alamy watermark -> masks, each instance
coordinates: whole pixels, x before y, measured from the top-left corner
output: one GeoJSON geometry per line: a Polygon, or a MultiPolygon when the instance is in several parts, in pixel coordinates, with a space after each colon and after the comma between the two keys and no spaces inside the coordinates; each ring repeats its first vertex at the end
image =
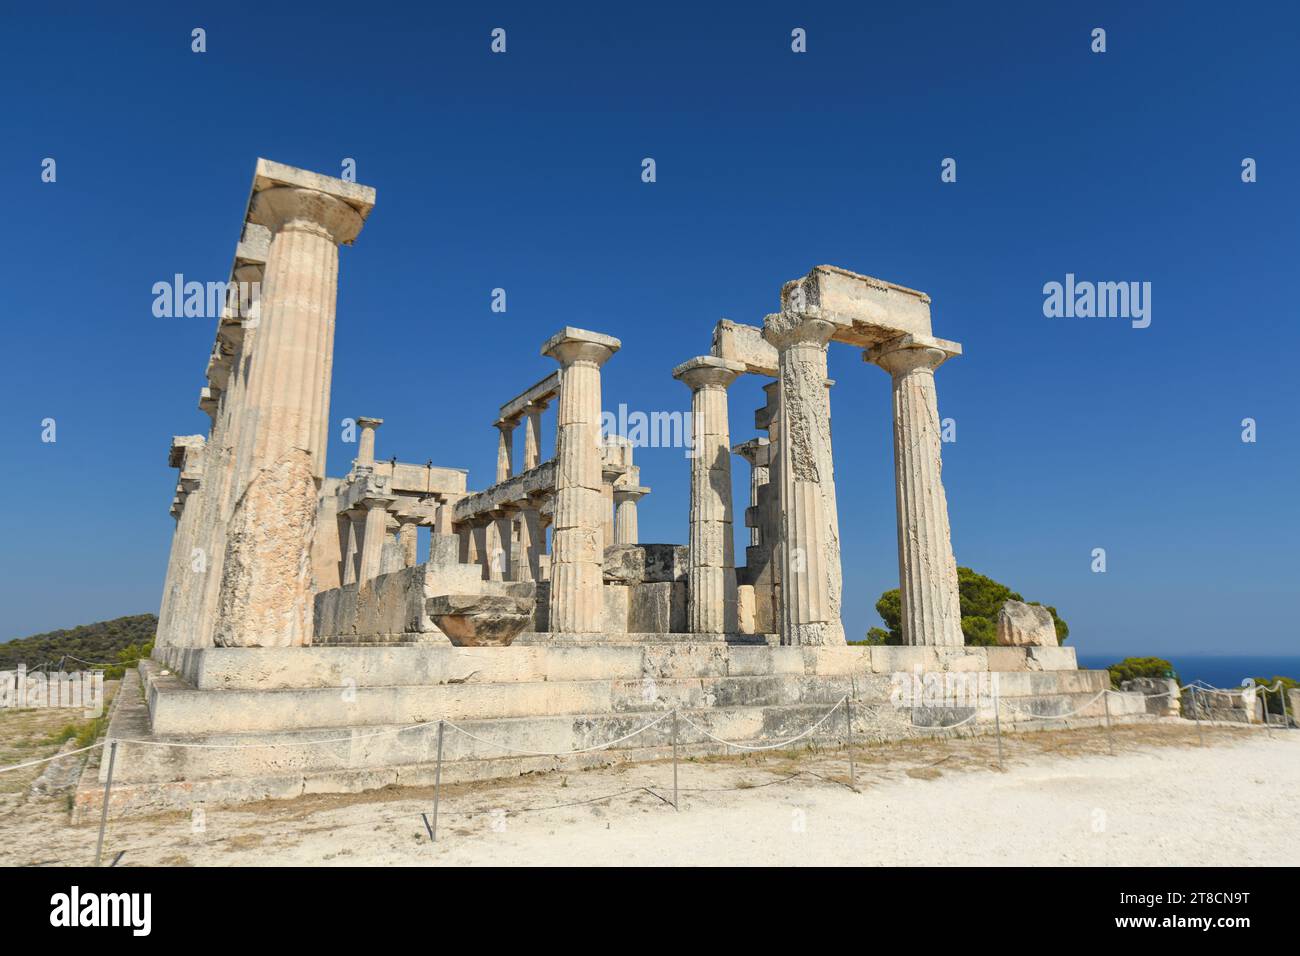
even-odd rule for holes
{"type": "Polygon", "coordinates": [[[102,672],[94,671],[61,672],[49,674],[38,672],[28,673],[25,664],[19,664],[17,670],[0,672],[0,708],[21,709],[81,708],[86,718],[100,717],[104,710],[104,678],[102,672]]]}
{"type": "Polygon", "coordinates": [[[990,708],[996,705],[998,694],[998,672],[923,672],[918,668],[911,672],[895,672],[891,677],[889,701],[897,708],[990,708]]]}
{"type": "Polygon", "coordinates": [[[1094,282],[1086,280],[1076,280],[1075,274],[1067,272],[1064,282],[1050,281],[1043,285],[1043,315],[1050,318],[1115,318],[1130,319],[1133,328],[1147,328],[1151,322],[1151,281],[1094,282]]]}
{"type": "Polygon", "coordinates": [[[629,410],[627,403],[619,403],[617,412],[606,410],[601,413],[601,439],[618,436],[630,447],[673,448],[684,448],[687,453],[686,457],[694,457],[695,447],[692,425],[692,414],[688,411],[651,411],[629,410]]]}
{"type": "Polygon", "coordinates": [[[255,319],[261,295],[261,282],[232,281],[228,282],[188,280],[179,272],[169,281],[154,282],[151,290],[154,297],[152,309],[154,316],[160,318],[196,318],[219,319],[226,314],[245,319],[255,319]]]}

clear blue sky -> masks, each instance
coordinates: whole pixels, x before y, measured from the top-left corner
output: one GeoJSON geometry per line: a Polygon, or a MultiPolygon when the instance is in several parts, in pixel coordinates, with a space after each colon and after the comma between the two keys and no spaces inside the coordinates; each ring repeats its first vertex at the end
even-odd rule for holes
{"type": "MultiPolygon", "coordinates": [[[[0,166],[10,218],[0,235],[6,360],[0,390],[8,497],[0,559],[0,639],[157,608],[171,530],[169,436],[207,430],[196,404],[214,323],[152,317],[152,284],[176,274],[225,279],[257,155],[336,175],[349,156],[379,203],[355,247],[343,251],[331,416],[382,415],[379,455],[469,468],[473,487],[493,479],[496,407],[553,367],[537,347],[565,323],[618,335],[624,348],[605,368],[605,405],[684,410],[689,392],[668,373],[677,362],[704,352],[719,317],[755,324],[776,307],[780,283],[827,262],[930,292],[936,334],[963,342],[967,353],[937,372],[941,413],[959,424],[944,460],[957,559],[1059,609],[1083,653],[1295,652],[1298,451],[1295,294],[1300,150],[1296,8],[1253,4],[1246,13],[1179,4],[746,4],[731,15],[698,4],[558,5],[310,4],[300,16],[288,4],[11,6],[0,31],[0,166]],[[1070,272],[1084,279],[1152,282],[1152,323],[1043,317],[1043,285],[1070,272]],[[489,54],[489,31],[507,29],[508,53],[489,54]],[[508,313],[489,312],[490,289],[507,288],[508,313]],[[808,53],[790,52],[791,28],[807,29],[808,53]],[[1107,53],[1090,53],[1090,30],[1107,29],[1107,53]],[[1258,183],[1241,183],[1242,158],[1258,160],[1258,183]],[[58,420],[58,443],[39,441],[43,418],[58,420]],[[190,52],[192,28],[206,28],[208,53],[190,52]],[[939,182],[944,157],[958,160],[958,182],[939,182]],[[1108,551],[1108,573],[1089,571],[1094,547],[1108,551]],[[57,183],[40,182],[42,158],[57,159],[57,183]],[[1258,420],[1258,443],[1239,440],[1246,416],[1258,420]],[[645,156],[656,158],[658,183],[639,180],[645,156]]],[[[872,603],[897,580],[888,380],[843,345],[829,359],[849,635],[877,623],[872,603]]],[[[642,449],[642,541],[686,541],[688,467],[680,451],[642,449]]],[[[760,383],[747,378],[732,389],[732,440],[751,437],[760,383]]],[[[340,474],[353,453],[334,430],[329,467],[340,474]]]]}

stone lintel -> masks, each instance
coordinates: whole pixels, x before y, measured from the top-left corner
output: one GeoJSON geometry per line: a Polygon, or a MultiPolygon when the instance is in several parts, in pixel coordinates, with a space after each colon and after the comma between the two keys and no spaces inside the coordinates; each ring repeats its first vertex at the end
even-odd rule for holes
{"type": "Polygon", "coordinates": [[[837,267],[823,265],[816,267],[803,277],[786,283],[781,292],[781,311],[829,321],[834,327],[833,340],[864,348],[868,348],[907,333],[931,335],[930,299],[925,293],[837,267]]]}
{"type": "Polygon", "coordinates": [[[602,362],[621,348],[621,340],[611,336],[578,328],[566,326],[547,340],[541,348],[541,354],[562,361],[559,351],[567,346],[590,346],[593,359],[602,362]]]}
{"type": "Polygon", "coordinates": [[[556,462],[552,459],[541,463],[536,467],[517,474],[483,491],[467,495],[454,503],[452,513],[454,522],[459,523],[474,519],[499,509],[505,504],[532,501],[540,497],[549,497],[554,495],[556,462]]]}
{"type": "Polygon", "coordinates": [[[499,419],[506,420],[516,419],[527,412],[534,410],[532,406],[544,407],[560,392],[559,371],[556,370],[501,406],[499,419]]]}
{"type": "Polygon", "coordinates": [[[723,319],[716,324],[713,335],[712,355],[741,363],[748,373],[776,377],[778,373],[776,348],[763,338],[763,332],[761,328],[723,319]]]}
{"type": "Polygon", "coordinates": [[[394,463],[390,460],[375,461],[372,472],[377,476],[389,479],[390,489],[395,494],[410,496],[464,494],[467,488],[467,470],[398,461],[394,463]]]}

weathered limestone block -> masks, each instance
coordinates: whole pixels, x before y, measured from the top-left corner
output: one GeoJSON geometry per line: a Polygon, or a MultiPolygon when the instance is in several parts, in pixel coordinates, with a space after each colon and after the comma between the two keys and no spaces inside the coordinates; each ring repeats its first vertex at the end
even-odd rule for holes
{"type": "Polygon", "coordinates": [[[504,595],[440,595],[428,599],[427,612],[439,628],[455,645],[473,647],[479,646],[502,647],[509,645],[520,634],[532,618],[532,602],[526,599],[504,595]]]}
{"type": "Polygon", "coordinates": [[[604,581],[625,584],[641,583],[645,576],[645,550],[639,546],[619,544],[605,548],[603,573],[604,581]]]}
{"type": "Polygon", "coordinates": [[[834,326],[834,340],[860,347],[869,347],[904,334],[931,335],[930,298],[924,293],[872,277],[854,273],[838,267],[822,265],[814,268],[806,276],[786,283],[782,290],[782,310],[822,320],[834,326]]]}
{"type": "Polygon", "coordinates": [[[753,585],[737,585],[737,629],[740,634],[757,634],[755,589],[753,585]]]}
{"type": "Polygon", "coordinates": [[[687,631],[686,598],[687,587],[685,581],[642,582],[629,586],[628,633],[683,633],[687,631]]]}
{"type": "Polygon", "coordinates": [[[602,633],[611,634],[623,634],[627,633],[630,596],[630,589],[628,585],[622,584],[605,584],[602,589],[604,599],[602,633]]]}
{"type": "Polygon", "coordinates": [[[715,326],[711,351],[714,356],[743,365],[747,372],[775,377],[778,373],[777,350],[763,338],[763,329],[741,324],[724,319],[715,326]]]}
{"type": "Polygon", "coordinates": [[[1008,599],[999,610],[997,624],[997,639],[1000,646],[1014,646],[1057,647],[1058,643],[1052,616],[1046,608],[1008,599]]]}
{"type": "Polygon", "coordinates": [[[1181,701],[1177,681],[1163,678],[1137,678],[1121,682],[1121,691],[1141,694],[1145,700],[1146,712],[1153,715],[1178,717],[1181,713],[1181,701]]]}
{"type": "Polygon", "coordinates": [[[640,546],[644,556],[644,571],[642,580],[648,583],[657,582],[685,582],[689,566],[689,551],[688,546],[664,544],[647,544],[640,546]]]}

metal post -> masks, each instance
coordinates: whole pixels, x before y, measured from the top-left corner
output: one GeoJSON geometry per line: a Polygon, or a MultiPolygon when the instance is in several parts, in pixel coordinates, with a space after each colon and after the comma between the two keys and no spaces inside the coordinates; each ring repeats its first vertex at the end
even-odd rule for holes
{"type": "Polygon", "coordinates": [[[848,748],[848,754],[850,773],[850,787],[856,791],[856,777],[855,764],[853,752],[854,740],[853,735],[851,701],[851,697],[845,697],[846,713],[846,725],[848,748]]]}
{"type": "Polygon", "coordinates": [[[1201,711],[1199,697],[1199,688],[1193,685],[1191,688],[1191,694],[1193,707],[1193,711],[1196,722],[1198,733],[1199,745],[1204,746],[1203,728],[1201,722],[1201,711]]]}
{"type": "Polygon", "coordinates": [[[1284,730],[1290,728],[1290,719],[1288,715],[1286,685],[1280,685],[1279,690],[1282,705],[1283,725],[1284,730]]]}
{"type": "Polygon", "coordinates": [[[1269,715],[1269,711],[1267,703],[1267,688],[1262,686],[1259,690],[1260,694],[1260,707],[1267,737],[1271,739],[1271,731],[1269,715]]]}
{"type": "Polygon", "coordinates": [[[110,755],[101,813],[101,817],[94,866],[98,868],[101,864],[102,853],[109,803],[117,746],[117,741],[113,740],[110,744],[110,755]]]}
{"type": "Polygon", "coordinates": [[[995,715],[995,733],[997,745],[998,761],[998,767],[1000,771],[1004,770],[1003,757],[1003,745],[1000,730],[1000,696],[995,685],[994,693],[995,715]]]}
{"type": "Polygon", "coordinates": [[[1113,756],[1114,752],[1110,710],[1109,703],[1109,688],[1103,692],[1103,697],[1105,708],[1105,723],[1107,735],[1109,753],[1113,756]]]}
{"type": "Polygon", "coordinates": [[[432,842],[436,843],[436,835],[440,798],[440,783],[443,755],[444,721],[440,720],[438,725],[437,744],[433,813],[431,831],[432,842]]]}
{"type": "Polygon", "coordinates": [[[674,794],[673,805],[675,810],[679,810],[678,792],[678,716],[677,707],[673,709],[672,729],[672,748],[673,770],[673,788],[674,794]]]}

